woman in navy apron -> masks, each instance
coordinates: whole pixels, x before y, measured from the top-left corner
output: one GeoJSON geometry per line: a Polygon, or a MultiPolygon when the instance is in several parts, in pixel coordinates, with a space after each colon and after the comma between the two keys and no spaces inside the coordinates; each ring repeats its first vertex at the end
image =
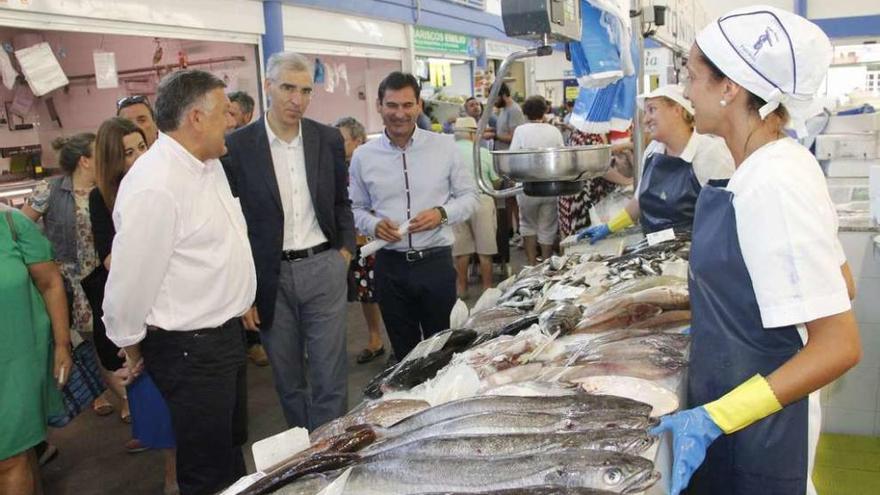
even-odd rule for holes
{"type": "Polygon", "coordinates": [[[720,17],[701,32],[689,56],[687,97],[694,103],[696,130],[724,137],[738,167],[729,181],[712,181],[701,189],[694,219],[689,281],[692,310],[692,344],[687,391],[689,409],[664,418],[654,433],[671,432],[674,458],[670,493],[677,494],[686,487],[693,494],[805,494],[808,484],[808,395],[836,379],[860,360],[861,352],[858,329],[850,304],[851,277],[837,237],[837,216],[816,158],[782,131],[787,122],[799,131],[831,60],[831,44],[819,28],[802,17],[770,7],[747,7],[720,17]]]}
{"type": "Polygon", "coordinates": [[[631,226],[638,218],[644,234],[670,229],[691,231],[696,201],[702,187],[709,179],[727,179],[733,172],[733,158],[722,140],[694,132],[693,108],[683,94],[683,87],[679,85],[667,85],[645,95],[639,96],[639,104],[645,113],[643,124],[653,139],[645,151],[644,168],[637,197],[607,223],[589,227],[578,232],[578,239],[590,238],[591,244],[613,233],[631,226]]]}

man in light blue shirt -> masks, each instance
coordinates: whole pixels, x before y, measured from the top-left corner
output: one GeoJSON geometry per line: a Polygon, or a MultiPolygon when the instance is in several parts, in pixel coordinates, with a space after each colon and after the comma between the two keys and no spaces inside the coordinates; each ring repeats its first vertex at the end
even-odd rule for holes
{"type": "Polygon", "coordinates": [[[472,174],[466,167],[452,137],[418,129],[416,123],[420,110],[420,85],[412,75],[394,71],[379,85],[377,107],[385,125],[383,136],[359,147],[352,157],[350,171],[350,194],[357,230],[390,243],[377,254],[375,270],[377,295],[388,335],[397,358],[403,358],[420,340],[449,327],[449,315],[456,298],[456,278],[451,249],[455,238],[450,225],[466,221],[477,208],[478,198],[472,174]],[[397,230],[407,222],[409,230],[401,236],[397,230]]]}

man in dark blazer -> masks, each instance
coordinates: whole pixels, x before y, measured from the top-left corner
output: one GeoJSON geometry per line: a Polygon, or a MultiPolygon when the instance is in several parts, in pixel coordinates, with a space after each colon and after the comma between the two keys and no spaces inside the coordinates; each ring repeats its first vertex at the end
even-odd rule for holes
{"type": "Polygon", "coordinates": [[[230,134],[227,139],[228,155],[222,159],[234,193],[240,200],[246,221],[257,273],[256,305],[243,318],[245,328],[258,328],[272,368],[276,386],[288,425],[312,429],[345,413],[347,406],[346,325],[347,270],[355,245],[355,230],[347,190],[348,178],[342,137],[338,130],[303,117],[310,101],[313,85],[312,69],[306,57],[293,53],[280,53],[270,56],[264,88],[269,100],[269,110],[263,118],[230,134]]]}

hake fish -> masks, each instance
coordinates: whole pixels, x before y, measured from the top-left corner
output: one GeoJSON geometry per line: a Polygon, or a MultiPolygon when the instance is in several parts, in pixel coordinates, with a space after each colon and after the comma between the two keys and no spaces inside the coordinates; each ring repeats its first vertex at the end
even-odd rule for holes
{"type": "Polygon", "coordinates": [[[389,436],[395,436],[427,426],[437,424],[444,420],[468,415],[507,411],[522,413],[535,412],[560,415],[571,414],[583,414],[595,411],[622,411],[638,415],[649,415],[652,408],[647,404],[632,400],[614,396],[581,394],[549,397],[480,396],[453,401],[430,408],[407,418],[387,429],[389,436]]]}
{"type": "Polygon", "coordinates": [[[544,485],[601,489],[616,493],[636,493],[646,490],[660,478],[651,461],[635,456],[612,452],[584,450],[548,456],[544,455],[522,456],[495,459],[487,458],[407,458],[381,459],[354,466],[343,490],[344,495],[402,495],[427,491],[466,492],[514,489],[534,485],[544,485]]]}
{"type": "Polygon", "coordinates": [[[430,404],[422,400],[404,399],[381,400],[365,402],[346,415],[329,422],[314,430],[310,435],[310,440],[315,443],[323,439],[341,434],[353,427],[361,425],[374,425],[384,427],[388,427],[406,418],[429,408],[430,404]]]}
{"type": "Polygon", "coordinates": [[[612,495],[614,492],[589,488],[556,486],[552,485],[542,485],[517,488],[475,492],[445,492],[423,493],[417,495],[612,495]]]}
{"type": "Polygon", "coordinates": [[[384,440],[374,444],[359,452],[362,455],[371,455],[425,438],[441,436],[479,434],[549,433],[566,432],[575,432],[607,428],[646,429],[656,424],[656,420],[650,418],[645,414],[638,414],[623,410],[600,410],[591,412],[578,414],[553,414],[534,412],[522,412],[502,411],[472,414],[448,419],[397,435],[386,436],[378,432],[384,440]]]}
{"type": "Polygon", "coordinates": [[[643,430],[617,428],[570,433],[485,435],[471,435],[431,437],[408,443],[393,449],[387,450],[365,459],[367,461],[378,459],[407,456],[420,458],[433,457],[498,457],[538,454],[553,455],[573,450],[596,450],[617,452],[638,455],[655,445],[656,439],[643,430]]]}

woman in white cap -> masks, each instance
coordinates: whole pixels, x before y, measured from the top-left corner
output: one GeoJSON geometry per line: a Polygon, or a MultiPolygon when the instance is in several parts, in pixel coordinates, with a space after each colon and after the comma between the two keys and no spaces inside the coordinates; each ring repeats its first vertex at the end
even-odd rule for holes
{"type": "Polygon", "coordinates": [[[645,150],[644,169],[637,197],[607,223],[589,227],[578,232],[578,239],[589,237],[591,244],[631,225],[638,219],[645,234],[668,229],[690,231],[693,220],[695,205],[702,186],[712,179],[729,178],[734,169],[733,159],[723,140],[694,132],[693,108],[683,94],[683,87],[679,85],[667,85],[639,97],[639,103],[645,113],[643,123],[654,139],[645,150]]]}
{"type": "Polygon", "coordinates": [[[687,63],[689,78],[686,94],[694,105],[696,130],[724,137],[738,167],[729,181],[710,182],[700,193],[694,222],[689,281],[692,310],[692,337],[687,410],[665,417],[654,432],[671,431],[674,456],[671,493],[677,494],[686,487],[695,494],[804,494],[808,485],[808,395],[835,380],[860,360],[861,348],[857,324],[851,308],[852,280],[837,235],[838,218],[817,160],[782,130],[787,122],[798,130],[829,66],[833,51],[828,39],[816,25],[799,16],[776,8],[760,6],[738,9],[714,21],[698,35],[687,63]]]}

